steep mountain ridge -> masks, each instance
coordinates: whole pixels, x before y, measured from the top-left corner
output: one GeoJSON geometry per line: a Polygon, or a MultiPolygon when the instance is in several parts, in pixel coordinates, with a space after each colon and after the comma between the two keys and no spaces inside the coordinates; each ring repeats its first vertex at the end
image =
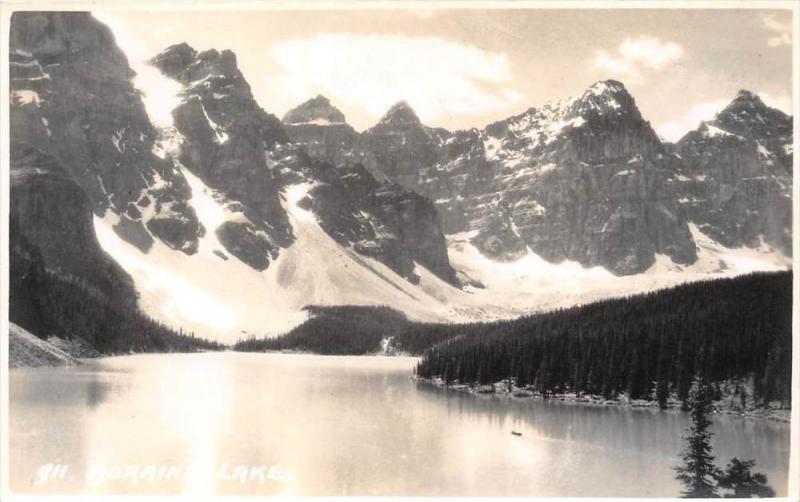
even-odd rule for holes
{"type": "Polygon", "coordinates": [[[693,165],[710,155],[702,144],[697,155],[677,153],[690,148],[686,139],[676,147],[663,144],[622,83],[611,80],[596,82],[578,96],[546,104],[479,129],[451,132],[424,126],[407,103],[396,103],[376,125],[349,142],[335,157],[311,153],[330,162],[345,164],[362,163],[374,174],[396,182],[433,200],[448,234],[471,231],[471,241],[484,255],[499,261],[516,261],[532,252],[552,263],[575,261],[587,267],[601,266],[619,275],[638,274],[654,266],[660,256],[666,256],[678,267],[694,264],[698,253],[689,225],[690,221],[728,247],[758,247],[760,235],[777,251],[790,254],[791,200],[786,188],[791,186],[791,121],[779,111],[767,108],[753,93],[743,92],[718,116],[719,125],[749,136],[745,155],[759,155],[764,159],[751,169],[737,173],[733,184],[748,185],[750,191],[727,205],[738,205],[736,212],[727,212],[728,225],[735,225],[736,218],[750,218],[748,238],[723,239],[708,221],[714,218],[714,208],[686,202],[696,200],[699,188],[686,181],[707,167],[693,165]],[[765,167],[774,171],[774,183],[756,186],[765,167]]]}
{"type": "Polygon", "coordinates": [[[249,86],[238,69],[235,55],[229,51],[210,50],[199,53],[185,43],[171,46],[150,61],[165,74],[181,83],[184,87],[178,95],[182,99],[172,111],[175,129],[180,136],[180,152],[176,160],[186,166],[209,186],[223,193],[229,201],[242,209],[240,218],[227,220],[216,231],[226,251],[258,270],[264,270],[277,256],[279,249],[289,245],[293,238],[287,217],[280,204],[280,182],[270,168],[265,152],[288,139],[278,119],[262,110],[254,100],[249,86]]]}
{"type": "Polygon", "coordinates": [[[682,158],[677,179],[680,201],[691,218],[703,232],[729,247],[743,246],[758,247],[763,242],[791,256],[792,198],[792,119],[781,111],[767,107],[758,96],[748,91],[740,91],[734,100],[711,120],[703,122],[696,130],[688,133],[677,143],[676,150],[682,158]]]}
{"type": "Polygon", "coordinates": [[[471,226],[479,230],[475,243],[486,253],[501,258],[518,256],[528,249],[550,261],[574,260],[586,266],[600,265],[620,275],[644,272],[654,264],[656,255],[666,255],[679,264],[690,264],[697,258],[687,223],[677,204],[677,198],[669,187],[670,160],[652,128],[642,117],[633,99],[621,83],[611,81],[595,83],[580,97],[529,111],[521,116],[487,127],[483,138],[495,168],[492,197],[471,220],[471,226]]]}
{"type": "MultiPolygon", "coordinates": [[[[366,171],[336,173],[309,158],[308,149],[295,147],[288,142],[289,137],[277,118],[263,111],[256,102],[230,51],[211,50],[199,53],[185,43],[168,48],[150,61],[166,75],[177,80],[184,86],[178,93],[181,101],[172,112],[179,143],[177,161],[223,197],[230,211],[243,213],[237,218],[228,218],[214,231],[226,250],[257,270],[266,270],[270,259],[275,260],[279,249],[289,247],[294,239],[288,215],[281,201],[282,193],[294,184],[312,184],[310,207],[319,215],[323,229],[342,245],[378,260],[408,280],[415,280],[414,259],[448,282],[455,282],[455,275],[447,260],[446,247],[435,210],[425,199],[400,188],[377,182],[366,171]]],[[[287,114],[288,120],[302,123],[324,121],[326,125],[310,124],[327,130],[344,120],[344,116],[330,105],[324,97],[318,97],[287,114]]]]}
{"type": "Polygon", "coordinates": [[[191,254],[196,248],[199,229],[196,215],[185,205],[189,187],[172,165],[152,153],[157,134],[148,119],[138,92],[131,84],[132,73],[125,56],[116,46],[111,31],[86,13],[78,12],[57,13],[14,12],[10,32],[10,65],[12,142],[24,142],[58,158],[65,170],[85,191],[97,215],[109,210],[120,216],[116,231],[127,236],[143,250],[150,248],[154,237],[162,240],[173,248],[191,254]]]}

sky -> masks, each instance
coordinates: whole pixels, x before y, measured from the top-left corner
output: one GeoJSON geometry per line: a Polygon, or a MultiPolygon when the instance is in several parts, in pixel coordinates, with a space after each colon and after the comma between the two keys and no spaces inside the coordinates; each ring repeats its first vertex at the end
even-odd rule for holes
{"type": "Polygon", "coordinates": [[[578,10],[530,9],[422,9],[418,7],[401,9],[166,12],[95,12],[96,16],[112,28],[119,44],[131,60],[146,60],[172,44],[186,42],[196,49],[232,49],[258,103],[276,116],[321,93],[346,115],[348,122],[359,131],[374,125],[392,104],[404,99],[412,106],[425,124],[454,130],[483,126],[545,103],[578,94],[595,81],[614,78],[625,84],[645,117],[665,140],[675,141],[728,104],[741,88],[757,92],[768,105],[791,112],[791,86],[792,12],[787,10],[609,9],[578,10]]]}

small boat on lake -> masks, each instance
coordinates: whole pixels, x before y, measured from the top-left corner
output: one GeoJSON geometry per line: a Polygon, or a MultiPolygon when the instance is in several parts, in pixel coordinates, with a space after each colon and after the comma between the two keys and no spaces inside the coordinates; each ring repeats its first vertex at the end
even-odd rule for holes
{"type": "Polygon", "coordinates": [[[522,433],[517,431],[511,431],[511,434],[517,436],[522,436],[522,433]]]}

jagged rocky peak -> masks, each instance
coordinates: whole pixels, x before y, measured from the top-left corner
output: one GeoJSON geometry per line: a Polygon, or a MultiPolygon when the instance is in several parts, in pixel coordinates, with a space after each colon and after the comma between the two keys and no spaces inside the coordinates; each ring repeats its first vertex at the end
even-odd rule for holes
{"type": "Polygon", "coordinates": [[[284,124],[299,125],[307,124],[318,125],[342,124],[346,123],[345,115],[337,108],[330,103],[329,99],[321,95],[315,97],[288,111],[284,116],[282,120],[284,124]]]}
{"type": "Polygon", "coordinates": [[[208,186],[218,191],[242,210],[238,218],[224,222],[214,232],[229,253],[256,269],[263,271],[277,255],[280,249],[289,245],[293,238],[288,218],[280,202],[280,179],[270,168],[276,146],[289,140],[279,119],[260,108],[237,64],[236,56],[230,51],[212,49],[200,52],[185,44],[178,44],[168,48],[149,61],[167,76],[183,84],[180,95],[183,99],[172,112],[175,127],[181,139],[179,161],[208,186]]]}
{"type": "Polygon", "coordinates": [[[490,184],[482,183],[486,194],[475,197],[475,203],[465,205],[464,215],[470,229],[479,231],[472,242],[484,253],[496,259],[516,259],[529,249],[548,261],[574,260],[586,266],[600,265],[617,274],[641,273],[654,263],[656,254],[666,254],[678,263],[692,263],[696,257],[689,230],[679,210],[669,180],[669,171],[663,146],[650,126],[642,117],[633,99],[623,84],[612,79],[593,83],[578,96],[546,104],[486,127],[482,133],[483,144],[492,174],[490,184]]]}
{"type": "Polygon", "coordinates": [[[792,125],[792,120],[790,116],[765,104],[757,94],[747,90],[740,90],[737,95],[729,105],[719,112],[712,122],[712,124],[728,132],[750,138],[766,139],[785,135],[791,143],[792,125]]]}
{"type": "Polygon", "coordinates": [[[722,111],[729,113],[738,113],[749,110],[757,112],[764,109],[769,108],[757,94],[751,91],[742,88],[727,107],[722,111]]]}
{"type": "Polygon", "coordinates": [[[633,98],[622,83],[614,80],[606,80],[593,83],[581,95],[531,108],[521,114],[488,125],[483,132],[488,159],[516,168],[523,158],[538,157],[562,148],[564,141],[568,141],[572,157],[590,163],[638,155],[649,155],[663,153],[663,146],[649,123],[643,119],[633,98]]]}
{"type": "Polygon", "coordinates": [[[405,101],[399,101],[399,102],[391,106],[384,116],[379,121],[378,125],[421,125],[421,122],[413,108],[405,101]]]}
{"type": "Polygon", "coordinates": [[[766,150],[771,154],[780,157],[791,155],[792,133],[792,117],[777,109],[767,106],[756,93],[746,90],[740,90],[732,101],[712,119],[702,122],[697,129],[688,133],[678,142],[686,148],[700,141],[711,139],[743,142],[756,141],[761,150],[766,150]]]}
{"type": "Polygon", "coordinates": [[[312,158],[338,165],[349,163],[354,156],[353,150],[359,134],[346,122],[344,114],[334,106],[330,102],[326,97],[319,95],[286,112],[282,120],[286,132],[293,143],[303,145],[312,158]]]}
{"type": "Polygon", "coordinates": [[[676,145],[676,150],[683,160],[677,180],[681,204],[693,222],[697,224],[699,229],[717,241],[729,247],[759,247],[764,243],[790,256],[792,245],[792,197],[793,129],[791,117],[766,105],[757,94],[742,89],[731,102],[711,120],[701,123],[697,129],[686,134],[676,145]]]}
{"type": "Polygon", "coordinates": [[[226,49],[221,51],[214,49],[199,52],[184,42],[169,47],[150,60],[150,63],[156,67],[164,74],[183,83],[199,82],[203,79],[217,80],[224,79],[226,84],[231,84],[230,80],[237,80],[236,85],[250,90],[238,68],[236,56],[232,51],[226,49]]]}
{"type": "Polygon", "coordinates": [[[193,62],[197,55],[197,51],[186,43],[172,45],[150,60],[151,63],[162,71],[162,73],[175,79],[179,79],[181,72],[193,62]]]}
{"type": "Polygon", "coordinates": [[[631,116],[641,120],[641,115],[632,96],[621,82],[613,80],[595,81],[579,98],[575,100],[570,110],[570,114],[574,116],[582,116],[587,119],[593,116],[606,116],[610,115],[623,116],[631,116]]]}

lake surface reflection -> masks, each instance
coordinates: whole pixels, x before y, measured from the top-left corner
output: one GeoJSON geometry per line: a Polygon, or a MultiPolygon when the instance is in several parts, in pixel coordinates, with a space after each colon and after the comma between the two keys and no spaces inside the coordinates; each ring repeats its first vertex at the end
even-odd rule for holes
{"type": "MultiPolygon", "coordinates": [[[[201,354],[143,355],[97,359],[81,367],[14,370],[10,372],[11,490],[16,493],[93,493],[315,495],[602,496],[675,497],[681,491],[671,468],[676,462],[688,416],[679,412],[590,407],[493,396],[475,396],[416,383],[409,378],[416,359],[385,357],[342,357],[278,354],[207,353],[201,354]],[[67,465],[40,482],[41,465],[67,465]]],[[[787,495],[790,425],[714,416],[714,451],[720,465],[734,456],[755,459],[779,495],[787,495]]]]}

